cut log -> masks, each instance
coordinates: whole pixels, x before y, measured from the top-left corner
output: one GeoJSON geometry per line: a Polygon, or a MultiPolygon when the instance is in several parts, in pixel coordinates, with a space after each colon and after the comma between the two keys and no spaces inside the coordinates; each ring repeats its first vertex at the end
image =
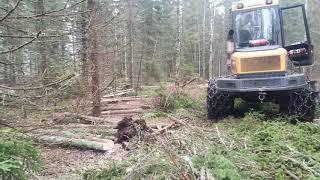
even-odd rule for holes
{"type": "Polygon", "coordinates": [[[49,144],[53,144],[63,146],[68,146],[75,147],[83,149],[90,149],[99,151],[110,152],[112,151],[114,144],[113,140],[102,139],[98,141],[96,139],[94,140],[82,139],[68,138],[60,136],[39,135],[30,134],[28,134],[23,136],[24,138],[31,139],[37,142],[42,143],[49,144]]]}
{"type": "Polygon", "coordinates": [[[53,128],[68,129],[82,129],[80,128],[87,129],[107,129],[107,131],[109,131],[113,129],[116,125],[117,122],[113,122],[113,124],[107,124],[109,125],[101,124],[94,125],[80,124],[75,124],[61,125],[57,125],[53,126],[53,128]]]}
{"type": "Polygon", "coordinates": [[[147,101],[149,100],[150,102],[150,98],[140,97],[123,97],[121,98],[110,98],[102,99],[101,103],[106,104],[112,104],[120,102],[138,101],[147,101]]]}
{"type": "Polygon", "coordinates": [[[104,118],[102,118],[90,116],[82,115],[74,113],[64,112],[66,113],[56,113],[51,115],[46,122],[48,122],[54,124],[68,124],[72,123],[91,124],[95,124],[101,122],[107,123],[111,123],[113,122],[109,122],[104,118]]]}
{"type": "Polygon", "coordinates": [[[110,94],[103,96],[103,98],[112,98],[112,97],[125,95],[131,93],[135,92],[134,91],[133,89],[127,89],[129,90],[120,91],[110,94]]]}
{"type": "Polygon", "coordinates": [[[112,106],[108,107],[109,106],[102,108],[102,111],[110,111],[125,110],[130,110],[139,108],[144,109],[150,109],[151,107],[147,105],[137,105],[139,106],[129,104],[127,105],[112,106]]]}
{"type": "Polygon", "coordinates": [[[138,114],[143,112],[143,109],[139,108],[137,109],[121,110],[108,111],[104,111],[100,114],[104,115],[108,115],[121,114],[138,114]]]}

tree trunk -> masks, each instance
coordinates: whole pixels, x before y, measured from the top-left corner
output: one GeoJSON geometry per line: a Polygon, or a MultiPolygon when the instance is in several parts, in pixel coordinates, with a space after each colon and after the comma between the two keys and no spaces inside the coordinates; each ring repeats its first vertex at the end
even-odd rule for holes
{"type": "Polygon", "coordinates": [[[101,112],[101,101],[99,83],[99,66],[98,55],[97,36],[97,32],[96,28],[97,22],[97,16],[96,18],[97,12],[97,4],[96,0],[88,0],[88,10],[90,10],[90,24],[88,29],[89,31],[89,39],[88,37],[90,50],[89,56],[91,63],[92,67],[91,82],[91,86],[93,102],[92,115],[97,117],[100,116],[101,112]]]}
{"type": "Polygon", "coordinates": [[[181,42],[182,24],[182,0],[177,0],[176,3],[177,3],[176,8],[177,23],[176,32],[176,53],[175,74],[175,82],[179,87],[179,75],[180,71],[181,57],[181,42]]]}
{"type": "Polygon", "coordinates": [[[209,78],[213,78],[213,60],[214,54],[213,50],[214,32],[214,23],[215,11],[215,7],[214,2],[211,2],[210,7],[210,50],[209,67],[209,78]]]}
{"type": "MultiPolygon", "coordinates": [[[[200,14],[197,22],[197,23],[198,41],[197,39],[198,54],[198,72],[200,78],[201,76],[201,36],[200,23],[201,19],[200,14]]],[[[199,8],[199,12],[201,13],[201,8],[199,8]]]]}
{"type": "Polygon", "coordinates": [[[132,9],[133,7],[132,2],[134,0],[127,0],[128,2],[128,12],[129,10],[128,19],[128,24],[127,22],[128,30],[128,41],[129,41],[128,55],[129,65],[128,63],[129,82],[130,88],[133,88],[134,84],[133,83],[133,65],[134,61],[133,52],[133,25],[132,14],[133,16],[132,9]]]}
{"type": "MultiPolygon", "coordinates": [[[[87,91],[89,84],[88,74],[89,74],[88,68],[88,64],[87,43],[87,30],[88,26],[87,21],[87,16],[84,12],[82,15],[81,13],[80,38],[81,36],[80,51],[81,69],[81,82],[84,89],[85,87],[85,91],[87,91]]],[[[83,3],[81,7],[81,11],[85,11],[86,7],[87,8],[85,3],[83,3]]]]}
{"type": "Polygon", "coordinates": [[[205,52],[206,48],[206,12],[207,4],[207,0],[204,0],[203,3],[203,14],[202,31],[202,64],[203,62],[202,67],[202,74],[203,78],[206,78],[206,50],[205,52]]]}
{"type": "MultiPolygon", "coordinates": [[[[41,41],[37,43],[37,49],[40,55],[39,73],[42,78],[42,82],[43,84],[47,84],[47,76],[48,72],[47,68],[48,68],[47,62],[46,51],[46,44],[40,40],[41,41]]],[[[44,14],[45,13],[44,4],[44,0],[37,0],[36,6],[35,9],[36,15],[44,14]]],[[[40,18],[37,20],[36,27],[36,31],[38,32],[42,31],[45,26],[44,22],[42,18],[40,18]]]]}
{"type": "Polygon", "coordinates": [[[127,55],[128,57],[127,48],[128,50],[127,45],[127,37],[128,36],[124,35],[124,46],[123,44],[124,50],[124,64],[123,62],[124,66],[124,69],[123,69],[125,77],[126,83],[128,80],[128,76],[127,63],[128,65],[127,60],[128,58],[127,55]]]}

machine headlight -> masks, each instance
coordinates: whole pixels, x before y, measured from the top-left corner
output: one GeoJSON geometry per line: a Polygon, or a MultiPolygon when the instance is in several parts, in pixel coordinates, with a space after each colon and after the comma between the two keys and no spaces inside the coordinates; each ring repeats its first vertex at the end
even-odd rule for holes
{"type": "Polygon", "coordinates": [[[239,9],[243,9],[244,8],[244,4],[242,3],[238,3],[237,8],[239,9]]]}
{"type": "Polygon", "coordinates": [[[273,0],[266,0],[266,4],[268,5],[273,3],[273,0]]]}

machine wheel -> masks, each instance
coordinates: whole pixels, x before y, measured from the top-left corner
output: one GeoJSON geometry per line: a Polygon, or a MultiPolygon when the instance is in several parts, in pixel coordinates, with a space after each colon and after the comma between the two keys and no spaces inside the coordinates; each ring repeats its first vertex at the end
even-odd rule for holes
{"type": "Polygon", "coordinates": [[[232,97],[229,93],[225,92],[218,92],[216,88],[216,84],[215,80],[210,80],[208,86],[207,106],[208,114],[208,119],[211,120],[215,120],[220,119],[226,117],[234,112],[234,97],[232,97]]]}
{"type": "Polygon", "coordinates": [[[315,89],[310,86],[308,86],[308,87],[294,91],[290,92],[288,96],[281,99],[280,107],[280,111],[289,115],[297,117],[300,121],[304,121],[308,122],[313,121],[315,114],[316,107],[318,94],[315,90],[315,89]]]}

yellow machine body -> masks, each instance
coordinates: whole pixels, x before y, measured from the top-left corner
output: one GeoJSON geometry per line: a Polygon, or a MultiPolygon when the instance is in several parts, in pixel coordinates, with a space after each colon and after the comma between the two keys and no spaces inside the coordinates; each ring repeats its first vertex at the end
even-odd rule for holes
{"type": "Polygon", "coordinates": [[[262,73],[279,72],[283,72],[287,71],[287,64],[288,60],[287,51],[283,48],[278,48],[278,49],[262,51],[244,52],[236,52],[232,54],[231,59],[232,74],[251,74],[262,73]]]}
{"type": "MultiPolygon", "coordinates": [[[[279,48],[277,49],[260,51],[244,52],[234,52],[231,56],[231,69],[232,73],[236,75],[247,74],[266,73],[277,72],[287,72],[287,66],[288,58],[287,51],[283,48],[279,48]]],[[[251,9],[266,8],[273,6],[279,6],[279,0],[272,0],[272,4],[267,4],[265,0],[242,0],[244,1],[239,1],[233,4],[231,10],[232,12],[246,11],[251,9]],[[239,8],[238,4],[241,4],[241,8],[239,8]]]]}

